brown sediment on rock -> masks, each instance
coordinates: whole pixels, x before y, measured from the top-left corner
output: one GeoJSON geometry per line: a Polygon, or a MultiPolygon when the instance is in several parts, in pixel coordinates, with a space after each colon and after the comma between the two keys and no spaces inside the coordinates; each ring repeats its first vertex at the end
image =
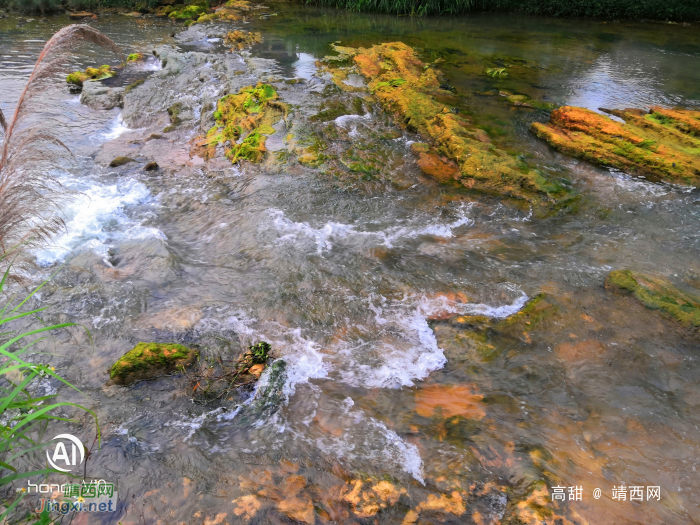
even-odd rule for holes
{"type": "Polygon", "coordinates": [[[486,415],[483,405],[483,395],[475,393],[475,387],[460,385],[430,385],[417,390],[415,398],[416,406],[416,412],[423,417],[433,417],[438,410],[443,418],[450,418],[456,416],[460,416],[470,419],[482,420],[486,415]]]}
{"type": "Polygon", "coordinates": [[[637,174],[651,175],[670,182],[694,185],[700,183],[700,112],[681,110],[671,110],[655,107],[647,114],[631,109],[606,111],[625,121],[625,123],[617,122],[608,117],[583,108],[565,106],[552,112],[549,124],[533,123],[532,129],[535,134],[563,153],[584,159],[594,163],[619,169],[637,174]]]}
{"type": "Polygon", "coordinates": [[[525,201],[538,207],[560,205],[574,197],[568,186],[547,179],[538,171],[528,167],[511,155],[489,143],[485,132],[471,124],[467,119],[436,99],[452,95],[451,91],[441,89],[440,72],[432,65],[421,62],[412,48],[400,42],[392,42],[365,48],[333,46],[339,57],[327,57],[326,62],[335,82],[341,89],[350,90],[344,80],[355,70],[367,79],[369,90],[385,110],[394,114],[398,123],[408,131],[420,133],[430,143],[426,149],[418,152],[421,163],[428,173],[443,181],[453,180],[472,190],[525,201]],[[450,169],[451,161],[457,169],[450,169]]]}
{"type": "Polygon", "coordinates": [[[686,327],[697,329],[700,325],[700,298],[683,292],[664,279],[644,275],[628,270],[617,270],[611,272],[606,279],[605,286],[609,289],[619,292],[631,294],[646,307],[653,310],[657,310],[686,327]]]}
{"type": "Polygon", "coordinates": [[[240,160],[248,160],[252,162],[260,162],[267,150],[265,146],[266,136],[275,133],[274,124],[287,116],[288,106],[280,101],[277,92],[268,84],[258,83],[255,87],[251,86],[243,88],[236,94],[227,95],[218,100],[214,116],[216,123],[208,132],[206,137],[196,142],[196,147],[205,147],[208,159],[214,157],[217,144],[224,144],[226,157],[234,163],[240,160]]]}
{"type": "Polygon", "coordinates": [[[228,32],[224,39],[226,44],[238,50],[242,50],[255,44],[263,42],[262,34],[258,32],[256,33],[236,30],[234,31],[228,32]]]}

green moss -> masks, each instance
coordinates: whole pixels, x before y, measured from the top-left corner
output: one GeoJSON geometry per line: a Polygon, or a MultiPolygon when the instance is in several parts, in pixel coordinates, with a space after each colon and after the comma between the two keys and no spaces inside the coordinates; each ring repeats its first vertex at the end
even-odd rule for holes
{"type": "Polygon", "coordinates": [[[66,76],[66,82],[73,85],[81,87],[84,82],[94,80],[102,80],[113,76],[117,73],[108,65],[104,65],[98,68],[87,67],[84,72],[76,71],[66,76]]]}
{"type": "Polygon", "coordinates": [[[127,62],[136,62],[144,59],[145,57],[146,56],[142,53],[131,53],[133,54],[129,54],[127,58],[127,62]]]}
{"type": "Polygon", "coordinates": [[[168,17],[174,20],[181,21],[188,21],[193,22],[206,12],[207,8],[201,5],[189,5],[182,9],[173,11],[168,14],[168,17]]]}
{"type": "Polygon", "coordinates": [[[141,79],[134,82],[126,87],[124,93],[127,94],[131,92],[131,91],[144,84],[146,80],[142,79],[141,79]]]}
{"type": "Polygon", "coordinates": [[[636,273],[629,270],[617,270],[610,272],[606,280],[606,287],[617,291],[631,294],[647,308],[659,311],[686,327],[696,328],[700,327],[700,298],[683,292],[667,281],[636,273]]]}
{"type": "Polygon", "coordinates": [[[261,161],[266,151],[265,144],[267,135],[271,135],[275,133],[274,125],[282,118],[286,118],[288,110],[287,105],[279,101],[277,92],[273,87],[267,84],[259,83],[255,87],[251,86],[243,88],[236,94],[230,94],[220,98],[213,114],[216,124],[207,133],[206,138],[200,143],[207,146],[207,155],[212,158],[217,144],[223,144],[227,147],[225,156],[234,163],[243,160],[257,162],[261,161]]]}
{"type": "Polygon", "coordinates": [[[178,344],[142,343],[138,344],[113,364],[109,371],[112,382],[119,384],[129,384],[137,380],[152,378],[169,371],[192,364],[199,352],[178,344]]]}

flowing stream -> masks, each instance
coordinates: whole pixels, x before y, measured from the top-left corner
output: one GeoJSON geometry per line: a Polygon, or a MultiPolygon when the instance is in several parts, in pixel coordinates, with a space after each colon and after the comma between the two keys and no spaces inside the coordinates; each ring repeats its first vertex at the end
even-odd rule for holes
{"type": "MultiPolygon", "coordinates": [[[[602,285],[610,269],[631,268],[664,276],[686,291],[700,286],[700,195],[696,189],[661,183],[601,168],[556,153],[528,131],[531,122],[548,120],[547,111],[509,106],[497,92],[520,93],[551,104],[617,108],[682,107],[700,109],[700,32],[693,26],[559,20],[490,14],[430,19],[373,15],[273,4],[234,28],[262,32],[263,42],[240,54],[266,77],[302,79],[311,91],[319,85],[317,60],[330,53],[330,42],[364,46],[400,40],[436,60],[461,99],[460,107],[504,149],[520,152],[541,169],[566,177],[582,196],[576,211],[542,218],[494,198],[460,192],[421,175],[410,152],[411,135],[394,128],[382,151],[393,177],[342,178],[314,169],[226,166],[215,174],[196,164],[167,172],[146,172],[134,163],[115,170],[97,161],[110,143],[126,148],[131,134],[118,109],[94,110],[82,105],[63,83],[34,104],[34,119],[49,121],[76,156],[57,176],[75,194],[62,208],[67,229],[34,253],[31,277],[37,283],[65,264],[38,298],[48,309],[47,320],[72,320],[88,327],[95,344],[78,328],[58,335],[51,348],[55,366],[83,395],[50,381],[43,387],[96,410],[102,426],[102,447],[88,463],[88,475],[118,482],[120,505],[116,512],[74,517],[73,523],[673,523],[699,523],[700,371],[698,338],[628,298],[611,294],[602,285]],[[164,378],[127,387],[105,386],[109,365],[141,340],[200,345],[204,355],[237,355],[241,347],[266,339],[287,365],[280,406],[254,417],[243,410],[254,392],[243,392],[230,405],[204,406],[191,402],[186,378],[164,378]],[[548,305],[541,326],[487,336],[446,320],[460,314],[505,319],[542,292],[548,305]],[[543,480],[547,486],[583,487],[583,500],[558,502],[554,514],[536,521],[537,489],[543,480]],[[613,501],[613,486],[660,486],[661,501],[613,501]],[[485,68],[518,65],[507,78],[490,78],[485,68]]],[[[45,40],[70,21],[65,17],[21,19],[0,19],[0,107],[9,117],[45,40]]],[[[182,28],[162,19],[106,15],[91,23],[129,52],[147,52],[164,43],[185,51],[231,54],[215,37],[179,38],[182,28]]],[[[342,116],[329,123],[353,145],[371,141],[379,126],[392,126],[377,109],[363,116],[342,116]]],[[[66,71],[116,60],[88,46],[76,53],[66,71]]],[[[157,73],[162,64],[153,56],[131,73],[136,79],[157,73]]],[[[196,119],[205,111],[196,90],[185,94],[196,119]]]]}

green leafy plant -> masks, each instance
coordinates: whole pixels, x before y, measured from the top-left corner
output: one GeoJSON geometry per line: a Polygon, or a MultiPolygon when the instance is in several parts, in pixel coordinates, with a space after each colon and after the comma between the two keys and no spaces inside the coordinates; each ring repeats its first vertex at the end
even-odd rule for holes
{"type": "MultiPolygon", "coordinates": [[[[30,463],[30,458],[46,444],[42,440],[50,423],[54,421],[75,422],[79,421],[53,415],[58,408],[74,407],[90,413],[95,421],[98,442],[101,438],[96,414],[83,406],[67,402],[53,402],[57,395],[37,396],[32,393],[32,387],[40,380],[51,377],[80,392],[77,388],[56,374],[54,367],[44,364],[36,364],[23,357],[33,346],[45,339],[45,334],[64,328],[78,325],[69,322],[50,325],[45,325],[24,331],[13,330],[13,325],[38,317],[46,308],[26,309],[27,304],[49,281],[45,281],[19,302],[12,296],[1,302],[0,315],[0,382],[0,490],[18,480],[34,476],[60,472],[50,468],[31,468],[24,470],[30,463]]],[[[5,520],[27,494],[21,492],[14,500],[3,502],[7,510],[0,517],[0,521],[5,520]]],[[[0,281],[0,297],[4,294],[11,267],[9,264],[0,281]]],[[[1,263],[7,256],[0,256],[1,263]]]]}
{"type": "Polygon", "coordinates": [[[508,72],[507,72],[506,68],[490,68],[486,70],[486,74],[491,77],[494,78],[503,78],[508,76],[508,72]]]}

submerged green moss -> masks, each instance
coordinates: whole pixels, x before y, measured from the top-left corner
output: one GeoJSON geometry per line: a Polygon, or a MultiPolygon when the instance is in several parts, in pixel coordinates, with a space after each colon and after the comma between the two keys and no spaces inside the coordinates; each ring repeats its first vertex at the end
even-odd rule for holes
{"type": "Polygon", "coordinates": [[[137,380],[152,378],[169,371],[192,364],[198,355],[197,351],[178,344],[142,343],[138,344],[113,364],[109,371],[111,380],[116,384],[129,384],[137,380]]]}
{"type": "Polygon", "coordinates": [[[644,275],[628,270],[611,271],[606,280],[606,288],[631,294],[647,308],[659,311],[686,327],[696,328],[700,327],[700,298],[683,292],[665,280],[644,275]]]}

